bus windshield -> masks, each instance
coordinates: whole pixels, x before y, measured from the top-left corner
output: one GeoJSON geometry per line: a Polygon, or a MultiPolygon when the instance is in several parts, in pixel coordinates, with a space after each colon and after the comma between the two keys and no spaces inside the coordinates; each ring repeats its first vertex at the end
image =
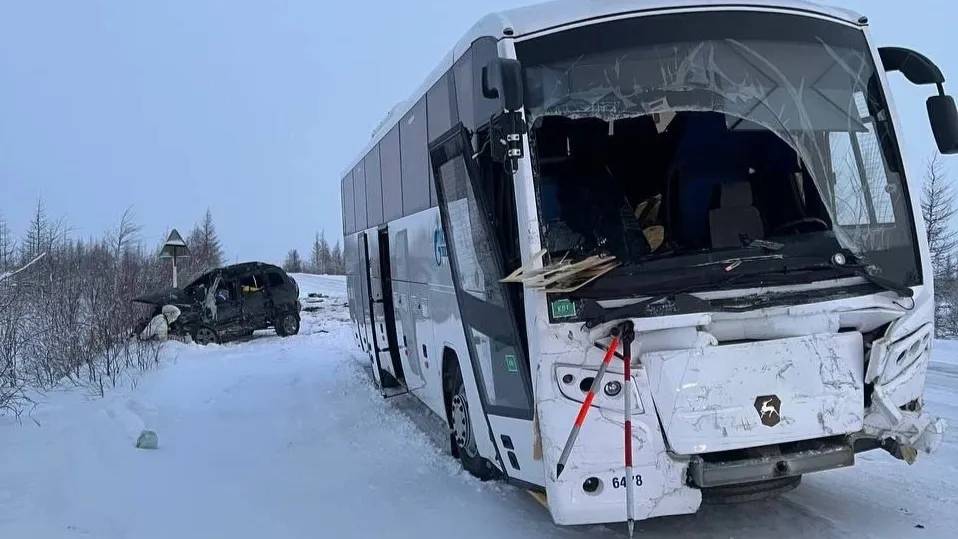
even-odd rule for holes
{"type": "Polygon", "coordinates": [[[913,219],[889,111],[865,35],[860,29],[834,21],[795,14],[739,11],[710,11],[631,18],[579,27],[521,41],[515,47],[525,73],[526,109],[543,244],[550,257],[579,258],[600,252],[612,254],[624,265],[657,261],[662,269],[690,268],[688,254],[746,248],[763,239],[787,253],[790,245],[820,241],[823,250],[845,249],[880,269],[883,276],[902,284],[919,284],[920,276],[913,219]]]}

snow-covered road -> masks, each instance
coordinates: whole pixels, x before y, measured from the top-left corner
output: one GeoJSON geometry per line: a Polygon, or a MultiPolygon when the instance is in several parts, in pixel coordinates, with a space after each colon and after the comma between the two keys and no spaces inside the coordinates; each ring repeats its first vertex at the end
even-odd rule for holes
{"type": "MultiPolygon", "coordinates": [[[[204,348],[171,343],[163,366],[143,376],[135,387],[118,388],[103,399],[90,399],[77,390],[48,395],[32,415],[39,424],[0,419],[0,539],[49,539],[85,537],[109,539],[374,537],[388,539],[438,537],[448,534],[472,538],[587,538],[624,536],[624,527],[556,528],[546,511],[523,493],[506,485],[482,484],[463,474],[433,434],[418,427],[399,398],[385,403],[371,385],[364,360],[354,348],[341,298],[324,299],[324,308],[304,319],[301,335],[283,339],[266,332],[250,342],[204,348]],[[158,451],[135,450],[132,442],[144,426],[159,433],[158,451]]],[[[696,515],[639,522],[637,537],[762,538],[948,537],[958,522],[958,500],[953,486],[958,480],[958,449],[949,432],[940,452],[910,467],[878,451],[860,455],[856,467],[807,477],[801,487],[779,499],[746,505],[707,508],[696,515]]],[[[926,406],[958,425],[958,343],[939,342],[929,382],[926,406]]],[[[303,294],[314,292],[344,296],[342,279],[297,275],[303,294]]]]}

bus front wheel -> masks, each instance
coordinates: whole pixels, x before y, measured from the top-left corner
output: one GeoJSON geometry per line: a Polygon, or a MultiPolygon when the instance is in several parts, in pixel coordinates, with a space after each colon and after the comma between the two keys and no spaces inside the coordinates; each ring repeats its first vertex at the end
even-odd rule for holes
{"type": "Polygon", "coordinates": [[[456,367],[451,380],[450,389],[449,410],[450,434],[454,455],[458,457],[464,469],[472,475],[484,481],[495,478],[495,470],[491,463],[485,459],[479,454],[475,434],[469,411],[469,404],[460,370],[456,367]]]}

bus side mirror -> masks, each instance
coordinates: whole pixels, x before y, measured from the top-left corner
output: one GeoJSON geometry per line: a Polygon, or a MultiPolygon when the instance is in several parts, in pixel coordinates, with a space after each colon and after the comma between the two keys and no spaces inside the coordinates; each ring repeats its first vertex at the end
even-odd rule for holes
{"type": "Polygon", "coordinates": [[[491,146],[491,156],[494,161],[508,164],[507,171],[511,174],[519,169],[519,160],[524,156],[523,137],[526,132],[526,126],[520,111],[524,104],[524,93],[521,64],[515,59],[495,58],[483,67],[481,73],[481,87],[484,97],[498,100],[501,110],[505,112],[499,115],[496,122],[498,133],[493,139],[498,141],[491,146]]]}
{"type": "Polygon", "coordinates": [[[516,59],[495,58],[482,68],[482,94],[489,99],[498,99],[506,112],[515,112],[523,108],[524,94],[521,65],[516,59]]]}
{"type": "Polygon", "coordinates": [[[939,67],[927,57],[917,51],[900,47],[879,47],[878,53],[885,72],[898,71],[911,83],[917,85],[935,85],[938,90],[938,95],[930,97],[926,103],[929,119],[939,151],[943,154],[958,154],[958,112],[953,98],[944,92],[944,77],[939,67]]]}
{"type": "Polygon", "coordinates": [[[944,76],[936,64],[923,54],[913,50],[901,47],[880,47],[878,50],[883,69],[887,72],[899,71],[910,83],[917,85],[942,85],[945,81],[944,76]]]}
{"type": "Polygon", "coordinates": [[[958,112],[953,96],[942,94],[927,98],[926,105],[934,137],[940,153],[948,155],[958,153],[958,112]]]}

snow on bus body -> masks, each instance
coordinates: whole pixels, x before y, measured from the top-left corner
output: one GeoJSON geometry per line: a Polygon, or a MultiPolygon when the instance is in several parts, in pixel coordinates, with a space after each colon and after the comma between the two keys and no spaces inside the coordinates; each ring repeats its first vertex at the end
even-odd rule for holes
{"type": "MultiPolygon", "coordinates": [[[[778,262],[782,273],[804,239],[764,257],[738,250],[724,271],[711,254],[670,273],[693,269],[708,279],[692,292],[707,307],[685,313],[669,298],[630,314],[620,312],[595,328],[584,327],[580,309],[627,309],[663,291],[637,274],[605,276],[580,292],[554,294],[526,287],[523,303],[535,421],[468,407],[480,456],[514,483],[545,489],[552,518],[561,525],[625,521],[622,392],[600,388],[561,477],[555,466],[603,354],[597,344],[609,344],[608,329],[627,320],[635,325],[633,439],[636,518],[696,512],[705,498],[743,484],[754,486],[853,464],[855,451],[880,447],[907,461],[938,447],[945,424],[920,408],[933,330],[933,284],[919,277],[932,274],[923,221],[916,216],[919,189],[906,189],[900,147],[882,147],[888,151],[850,158],[870,171],[884,170],[892,222],[872,220],[846,226],[849,216],[836,214],[854,194],[835,195],[825,207],[836,250],[827,254],[865,262],[885,242],[903,241],[878,261],[904,283],[896,288],[838,262],[814,277],[803,277],[804,265],[786,282],[758,275],[778,262]],[[724,276],[755,275],[730,288],[724,276]],[[589,298],[605,281],[604,295],[589,298]]],[[[724,113],[737,126],[764,129],[784,140],[806,168],[815,195],[835,192],[834,186],[814,182],[836,180],[830,138],[824,150],[818,135],[844,134],[850,139],[874,137],[875,122],[892,133],[900,126],[879,61],[879,50],[871,43],[865,19],[850,11],[795,1],[557,1],[486,16],[464,36],[409,100],[395,107],[373,135],[364,156],[482,36],[496,38],[499,57],[522,61],[528,93],[523,112],[532,130],[544,129],[535,121],[546,116],[596,117],[610,124],[629,117],[659,113],[662,99],[645,102],[612,83],[645,51],[653,64],[644,76],[660,90],[687,91],[690,99],[665,105],[670,115],[704,111],[724,113]],[[635,36],[654,41],[583,61],[573,48],[608,41],[588,38],[589,27],[620,40],[635,36]],[[790,82],[821,79],[815,67],[837,66],[849,110],[831,110],[823,89],[790,82]],[[799,37],[800,48],[788,53],[784,36],[736,39],[731,33],[771,31],[762,16],[791,33],[810,27],[839,36],[839,47],[813,33],[799,37]],[[877,100],[877,115],[851,98],[855,91],[877,100]],[[644,31],[614,31],[605,25],[652,24],[644,31]],[[581,66],[580,89],[561,79],[581,66]],[[686,35],[703,29],[730,34],[701,38],[686,35]],[[735,56],[746,49],[754,58],[749,68],[735,56]],[[726,25],[703,24],[705,13],[721,19],[726,25]],[[748,73],[757,64],[771,67],[772,74],[748,73]],[[707,90],[710,101],[696,101],[695,90],[707,90]],[[675,49],[672,54],[653,54],[655,45],[675,49]],[[765,51],[762,39],[775,45],[765,51]]],[[[403,370],[417,369],[419,345],[431,344],[458,352],[468,401],[484,404],[478,386],[496,398],[491,348],[470,358],[467,351],[489,343],[464,333],[469,315],[457,306],[469,277],[449,273],[473,242],[496,238],[468,238],[468,224],[455,222],[463,198],[439,204],[449,217],[444,224],[436,207],[386,222],[391,263],[426,273],[396,280],[411,292],[392,290],[397,302],[424,297],[432,304],[398,308],[418,310],[413,322],[397,321],[398,332],[423,337],[425,342],[404,345],[403,370]],[[450,263],[443,265],[437,238],[444,238],[450,263]],[[421,263],[435,255],[436,267],[421,263]]],[[[350,303],[360,346],[369,351],[384,318],[376,298],[363,298],[369,267],[377,268],[379,230],[346,232],[350,303]]],[[[541,178],[532,170],[530,138],[523,137],[524,155],[514,175],[518,241],[524,261],[549,245],[539,200],[541,178]]],[[[441,373],[424,362],[408,390],[444,417],[441,373]]],[[[666,282],[676,278],[659,265],[649,272],[666,282]]],[[[622,376],[621,362],[613,360],[607,380],[622,376]]],[[[483,295],[481,286],[466,293],[483,295]]]]}

